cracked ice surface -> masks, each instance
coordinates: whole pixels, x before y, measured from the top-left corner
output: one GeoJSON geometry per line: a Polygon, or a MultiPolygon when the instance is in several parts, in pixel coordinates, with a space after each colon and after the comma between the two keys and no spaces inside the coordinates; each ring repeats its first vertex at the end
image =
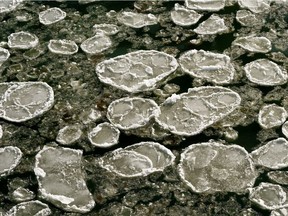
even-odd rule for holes
{"type": "Polygon", "coordinates": [[[19,164],[23,154],[19,148],[11,146],[5,146],[7,147],[0,148],[0,177],[3,176],[9,175],[18,164],[19,164]]]}
{"type": "Polygon", "coordinates": [[[174,57],[163,52],[152,50],[140,50],[106,60],[96,65],[96,73],[101,82],[102,82],[120,89],[131,93],[135,93],[139,92],[152,90],[156,87],[157,83],[167,77],[177,69],[178,65],[177,61],[174,57]]]}
{"type": "Polygon", "coordinates": [[[179,63],[183,71],[194,77],[200,78],[216,84],[225,84],[230,83],[233,79],[235,71],[234,67],[231,62],[229,57],[227,55],[215,53],[207,51],[201,50],[190,50],[182,55],[179,59],[179,63]]]}
{"type": "Polygon", "coordinates": [[[171,11],[171,18],[173,22],[177,25],[184,26],[189,26],[197,23],[203,15],[200,14],[193,10],[187,8],[177,3],[176,3],[174,7],[174,10],[171,11]]]}
{"type": "Polygon", "coordinates": [[[8,36],[8,44],[9,48],[16,49],[30,49],[37,46],[39,44],[39,40],[37,36],[28,32],[21,31],[19,32],[13,33],[8,36]]]}
{"type": "Polygon", "coordinates": [[[288,143],[286,139],[282,138],[278,138],[268,142],[268,143],[251,152],[251,155],[255,164],[258,165],[266,167],[272,169],[280,169],[288,167],[288,143]]]}
{"type": "Polygon", "coordinates": [[[39,193],[41,198],[50,202],[56,206],[66,211],[85,213],[90,211],[95,205],[93,198],[86,185],[84,178],[83,172],[81,167],[82,151],[68,148],[56,147],[45,147],[36,155],[36,160],[34,170],[39,186],[39,193]]]}
{"type": "Polygon", "coordinates": [[[134,28],[141,28],[145,26],[154,25],[158,23],[157,18],[155,15],[151,14],[146,14],[130,12],[123,11],[117,15],[117,18],[119,22],[127,26],[134,28]]]}
{"type": "Polygon", "coordinates": [[[142,127],[148,124],[151,119],[160,112],[158,105],[151,99],[146,99],[138,97],[132,97],[130,98],[122,98],[114,101],[108,106],[107,113],[107,117],[112,124],[120,129],[125,130],[133,129],[137,128],[142,127]]]}
{"type": "Polygon", "coordinates": [[[252,187],[256,178],[257,178],[258,174],[255,169],[254,165],[247,151],[243,148],[237,145],[231,145],[227,146],[216,142],[209,142],[205,143],[193,144],[186,148],[181,155],[180,162],[178,166],[178,171],[181,178],[194,192],[201,193],[214,193],[219,191],[224,192],[246,193],[247,189],[252,187]]]}
{"type": "Polygon", "coordinates": [[[225,0],[185,0],[185,4],[188,8],[196,10],[207,11],[218,11],[224,8],[225,6],[225,0]]]}
{"type": "Polygon", "coordinates": [[[53,90],[47,83],[41,82],[10,82],[8,83],[0,83],[0,117],[6,120],[14,122],[22,122],[33,118],[40,115],[49,110],[52,106],[54,102],[54,94],[53,90]]]}
{"type": "Polygon", "coordinates": [[[227,88],[221,87],[212,87],[208,86],[204,87],[192,88],[188,90],[188,93],[184,93],[179,95],[174,94],[170,97],[165,100],[163,104],[160,105],[160,113],[156,117],[156,121],[164,128],[175,134],[189,136],[201,133],[204,129],[223,118],[239,107],[241,100],[240,96],[235,92],[227,88]]]}
{"type": "Polygon", "coordinates": [[[279,106],[275,104],[270,104],[262,107],[259,112],[258,118],[258,122],[262,128],[267,129],[281,126],[285,121],[288,115],[288,114],[284,107],[279,106]]]}
{"type": "Polygon", "coordinates": [[[33,201],[24,202],[20,203],[10,209],[6,214],[8,216],[46,216],[51,215],[52,212],[51,211],[48,205],[37,200],[33,201]]]}
{"type": "Polygon", "coordinates": [[[241,47],[246,50],[253,52],[260,53],[265,53],[269,52],[272,48],[272,46],[270,40],[265,37],[257,37],[251,36],[248,36],[244,37],[239,37],[231,43],[234,45],[240,46],[241,47]]]}
{"type": "Polygon", "coordinates": [[[197,34],[204,35],[212,35],[225,32],[229,29],[228,28],[225,24],[224,19],[219,17],[218,15],[212,14],[208,19],[199,24],[199,26],[195,29],[194,30],[197,34]]]}

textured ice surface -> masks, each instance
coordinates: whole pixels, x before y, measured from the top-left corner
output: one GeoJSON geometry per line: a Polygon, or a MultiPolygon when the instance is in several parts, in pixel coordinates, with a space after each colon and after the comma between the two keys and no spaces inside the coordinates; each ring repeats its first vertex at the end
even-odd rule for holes
{"type": "Polygon", "coordinates": [[[173,22],[177,25],[182,26],[189,26],[197,23],[203,15],[200,14],[193,10],[187,8],[177,3],[176,3],[173,10],[171,12],[171,18],[173,22]]]}
{"type": "Polygon", "coordinates": [[[232,44],[235,45],[239,46],[249,51],[259,53],[265,53],[269,52],[272,48],[272,46],[270,40],[265,37],[245,36],[247,37],[239,37],[234,40],[232,44]]]}
{"type": "Polygon", "coordinates": [[[270,171],[270,173],[269,171],[267,175],[269,179],[269,180],[275,183],[283,185],[288,185],[288,171],[270,171]]]}
{"type": "Polygon", "coordinates": [[[216,142],[209,142],[205,143],[193,144],[186,148],[181,155],[180,162],[178,166],[178,171],[181,178],[194,192],[201,193],[214,193],[219,191],[224,192],[228,192],[245,193],[247,189],[252,187],[257,176],[258,175],[256,171],[253,163],[247,151],[243,148],[237,145],[231,145],[227,146],[216,142]]]}
{"type": "Polygon", "coordinates": [[[13,191],[13,193],[11,195],[12,199],[17,202],[21,202],[31,200],[35,198],[35,194],[30,190],[26,188],[20,187],[13,191]]]}
{"type": "Polygon", "coordinates": [[[227,88],[219,87],[213,87],[207,86],[205,87],[192,88],[188,90],[188,93],[184,93],[179,95],[174,94],[170,97],[165,100],[163,104],[160,105],[160,111],[159,115],[156,115],[156,121],[164,128],[175,134],[189,136],[201,133],[203,130],[226,116],[236,109],[240,104],[241,100],[240,96],[235,92],[227,88]]]}
{"type": "Polygon", "coordinates": [[[288,143],[286,139],[282,138],[278,138],[273,140],[272,140],[252,152],[251,151],[251,155],[255,164],[266,167],[272,169],[280,169],[288,167],[288,143]]]}
{"type": "Polygon", "coordinates": [[[88,138],[92,145],[101,148],[108,148],[118,144],[120,133],[120,131],[110,123],[105,122],[98,125],[94,128],[88,133],[88,138]]]}
{"type": "Polygon", "coordinates": [[[268,104],[270,105],[266,105],[261,108],[258,115],[258,122],[262,128],[267,129],[281,126],[285,121],[288,115],[288,114],[284,107],[279,106],[275,104],[268,104]]]}
{"type": "Polygon", "coordinates": [[[96,33],[100,31],[100,32],[102,31],[103,32],[107,35],[114,35],[118,33],[119,31],[119,27],[117,25],[113,24],[95,24],[93,27],[93,31],[96,33]]]}
{"type": "Polygon", "coordinates": [[[33,118],[40,115],[49,110],[52,106],[54,102],[54,94],[53,90],[47,83],[41,82],[10,82],[8,83],[0,83],[0,117],[6,120],[14,122],[22,122],[33,118]]]}
{"type": "Polygon", "coordinates": [[[131,93],[135,93],[155,89],[158,82],[162,80],[168,76],[176,70],[178,66],[176,59],[172,56],[165,53],[153,50],[140,50],[106,60],[96,65],[96,73],[101,82],[103,82],[107,84],[131,93]]]}
{"type": "Polygon", "coordinates": [[[9,175],[18,164],[19,164],[23,154],[19,148],[12,146],[8,146],[0,148],[0,176],[4,176],[9,175]]]}
{"type": "Polygon", "coordinates": [[[185,4],[188,8],[196,10],[207,11],[218,11],[224,8],[225,6],[225,0],[185,0],[185,4]]]}
{"type": "Polygon", "coordinates": [[[220,33],[224,32],[228,30],[228,28],[225,24],[224,19],[219,17],[218,15],[212,14],[208,19],[199,24],[199,26],[195,29],[194,30],[197,34],[204,35],[211,35],[220,33]]]}
{"type": "Polygon", "coordinates": [[[0,67],[1,65],[1,64],[7,60],[8,60],[9,56],[10,58],[10,53],[7,49],[0,47],[0,67]]]}
{"type": "Polygon", "coordinates": [[[47,147],[45,146],[36,156],[34,171],[38,181],[39,189],[39,194],[41,198],[66,211],[85,213],[91,211],[95,204],[92,196],[87,187],[84,179],[84,175],[81,167],[82,151],[68,148],[56,147],[47,147]]]}
{"type": "Polygon", "coordinates": [[[108,106],[107,113],[107,117],[112,124],[120,129],[125,130],[133,129],[145,126],[155,115],[159,113],[159,108],[157,104],[151,99],[146,99],[138,97],[133,97],[129,98],[122,98],[114,101],[108,106]]]}
{"type": "Polygon", "coordinates": [[[39,13],[39,19],[40,23],[44,24],[45,25],[50,25],[64,19],[66,16],[66,12],[62,11],[61,9],[57,7],[53,7],[39,13]]]}
{"type": "Polygon", "coordinates": [[[33,34],[28,32],[21,31],[19,32],[13,33],[8,36],[8,45],[10,48],[19,49],[29,49],[34,47],[38,45],[39,44],[39,40],[37,36],[33,34]]]}
{"type": "Polygon", "coordinates": [[[271,0],[238,0],[238,4],[239,4],[241,8],[246,8],[250,10],[255,13],[260,13],[265,11],[269,9],[270,8],[270,4],[271,0]]]}
{"type": "Polygon", "coordinates": [[[74,54],[78,52],[78,48],[77,44],[73,41],[63,39],[65,40],[50,40],[48,45],[48,49],[53,53],[58,54],[70,55],[74,54]]]}
{"type": "Polygon", "coordinates": [[[258,21],[259,22],[255,15],[256,14],[254,14],[248,10],[238,10],[236,14],[236,20],[243,26],[253,26],[257,25],[258,21]]]}
{"type": "Polygon", "coordinates": [[[65,128],[60,129],[58,134],[56,138],[56,141],[63,145],[68,145],[72,144],[77,141],[81,137],[82,133],[80,126],[75,124],[76,125],[70,125],[63,127],[65,128]]]}
{"type": "Polygon", "coordinates": [[[108,36],[102,32],[96,32],[98,33],[94,36],[84,41],[80,46],[83,51],[88,54],[92,54],[91,55],[100,53],[106,50],[112,46],[112,42],[109,36],[108,36]]]}
{"type": "Polygon", "coordinates": [[[286,70],[282,69],[275,63],[267,59],[258,59],[256,60],[251,62],[245,65],[244,70],[247,77],[250,81],[256,84],[266,86],[272,86],[285,84],[287,81],[287,74],[286,70]]]}
{"type": "Polygon", "coordinates": [[[194,77],[200,78],[216,84],[225,84],[230,83],[233,79],[235,71],[234,66],[231,64],[230,59],[227,55],[215,53],[207,51],[201,50],[190,50],[182,55],[179,59],[179,64],[182,70],[190,75],[194,77]]]}
{"type": "Polygon", "coordinates": [[[47,216],[52,214],[52,213],[48,205],[37,200],[33,201],[23,202],[19,204],[18,204],[10,209],[6,214],[6,216],[47,216]]]}
{"type": "Polygon", "coordinates": [[[24,1],[25,0],[0,0],[0,13],[10,12],[11,11],[15,9],[20,3],[24,1]]]}
{"type": "Polygon", "coordinates": [[[123,24],[130,27],[135,28],[141,28],[145,26],[153,25],[157,24],[157,17],[154,15],[149,13],[149,14],[140,13],[121,11],[117,16],[118,21],[123,24]]]}
{"type": "Polygon", "coordinates": [[[287,197],[287,192],[281,186],[274,184],[263,182],[260,185],[252,189],[250,193],[249,198],[252,202],[256,204],[260,207],[264,209],[271,210],[282,208],[288,206],[287,197]]]}

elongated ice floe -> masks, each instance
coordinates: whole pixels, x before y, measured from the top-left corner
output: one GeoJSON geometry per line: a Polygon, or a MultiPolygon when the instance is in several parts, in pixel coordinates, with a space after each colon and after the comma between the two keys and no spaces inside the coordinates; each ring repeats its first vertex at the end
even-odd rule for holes
{"type": "Polygon", "coordinates": [[[249,192],[246,190],[253,186],[258,174],[248,153],[245,149],[237,145],[226,145],[216,142],[203,143],[193,144],[186,148],[181,155],[180,162],[178,166],[178,171],[181,178],[194,192],[199,193],[231,192],[242,193],[249,192]]]}
{"type": "Polygon", "coordinates": [[[131,93],[135,93],[139,92],[152,90],[156,88],[157,84],[162,80],[171,74],[177,69],[178,65],[177,61],[174,57],[163,52],[158,51],[154,50],[140,50],[106,60],[96,65],[96,73],[101,82],[102,82],[120,89],[131,93]]]}
{"type": "Polygon", "coordinates": [[[40,23],[44,24],[45,25],[50,25],[60,21],[61,20],[63,20],[66,16],[66,12],[57,7],[53,7],[39,13],[39,19],[40,23]]]}
{"type": "Polygon", "coordinates": [[[262,128],[267,129],[281,126],[285,121],[288,116],[288,114],[284,107],[279,106],[275,104],[268,104],[270,105],[266,105],[261,108],[258,115],[258,122],[262,128]]]}
{"type": "Polygon", "coordinates": [[[225,0],[185,0],[185,4],[188,8],[196,10],[207,11],[218,11],[224,8],[225,6],[225,0]]]}
{"type": "Polygon", "coordinates": [[[63,39],[65,40],[50,40],[48,45],[48,49],[53,53],[57,54],[70,55],[74,54],[78,52],[78,48],[77,44],[73,41],[63,39]]]}
{"type": "Polygon", "coordinates": [[[131,12],[121,11],[117,16],[118,21],[123,24],[130,27],[135,28],[141,28],[145,26],[154,25],[158,23],[157,17],[155,15],[151,14],[147,14],[131,12]]]}
{"type": "Polygon", "coordinates": [[[0,118],[10,121],[15,122],[22,122],[33,118],[42,114],[47,111],[53,106],[54,100],[54,94],[53,90],[47,83],[43,82],[10,82],[8,83],[0,83],[0,118]]]}
{"type": "Polygon", "coordinates": [[[244,70],[247,78],[252,82],[259,85],[268,86],[272,86],[285,84],[287,81],[287,74],[286,70],[281,68],[275,63],[267,59],[258,59],[249,63],[244,66],[244,70]]]}
{"type": "Polygon", "coordinates": [[[83,51],[88,54],[92,55],[100,53],[106,50],[112,46],[112,42],[109,36],[108,36],[102,32],[98,31],[96,35],[92,37],[85,40],[80,46],[83,51]]]}
{"type": "Polygon", "coordinates": [[[238,0],[238,3],[241,8],[248,9],[255,13],[260,13],[265,11],[269,9],[270,8],[270,4],[271,0],[242,0],[238,0]]]}
{"type": "Polygon", "coordinates": [[[156,115],[155,119],[159,125],[168,130],[172,133],[179,135],[190,136],[198,134],[202,132],[206,128],[228,115],[238,107],[239,107],[241,100],[240,96],[235,92],[227,88],[221,87],[213,87],[207,86],[206,87],[190,88],[187,93],[185,93],[178,95],[174,94],[170,97],[165,100],[163,104],[160,105],[160,113],[156,115]]]}
{"type": "Polygon", "coordinates": [[[233,80],[235,71],[234,67],[231,62],[229,57],[227,55],[215,53],[207,51],[201,50],[191,50],[180,56],[179,60],[179,64],[182,70],[190,75],[194,77],[200,78],[216,84],[228,84],[233,80]]]}
{"type": "Polygon", "coordinates": [[[173,22],[177,25],[184,26],[189,26],[197,23],[203,15],[198,13],[195,11],[187,8],[177,3],[176,3],[173,10],[171,12],[171,18],[173,22]]]}
{"type": "Polygon", "coordinates": [[[199,24],[199,26],[193,31],[197,33],[197,34],[204,35],[211,35],[225,32],[229,29],[228,28],[225,24],[224,19],[219,17],[218,15],[212,14],[208,19],[199,24]]]}
{"type": "Polygon", "coordinates": [[[113,24],[96,24],[93,26],[93,30],[97,35],[97,32],[101,31],[105,33],[107,35],[114,35],[118,33],[119,31],[119,27],[117,25],[113,24]]]}
{"type": "Polygon", "coordinates": [[[13,33],[8,36],[8,44],[9,48],[18,49],[29,49],[34,47],[38,45],[39,44],[39,40],[37,36],[34,34],[27,32],[22,31],[14,33],[13,33]]]}
{"type": "Polygon", "coordinates": [[[95,204],[92,195],[87,188],[82,169],[81,167],[82,151],[68,148],[56,147],[49,147],[45,146],[36,156],[36,160],[34,170],[39,186],[39,196],[43,199],[50,202],[54,205],[66,211],[85,213],[91,211],[95,204]]]}
{"type": "Polygon", "coordinates": [[[0,148],[0,176],[5,176],[11,173],[15,167],[19,164],[23,154],[22,155],[22,151],[18,148],[13,146],[5,146],[7,147],[0,148]]]}
{"type": "Polygon", "coordinates": [[[5,215],[8,216],[47,216],[52,214],[52,212],[47,204],[44,203],[37,200],[32,201],[24,202],[18,204],[10,209],[5,215]]]}
{"type": "Polygon", "coordinates": [[[265,37],[257,37],[251,36],[248,36],[244,37],[239,37],[235,39],[232,43],[232,45],[236,45],[241,47],[246,50],[253,52],[260,53],[265,53],[269,52],[272,48],[272,46],[270,40],[265,37]]]}
{"type": "Polygon", "coordinates": [[[25,0],[0,0],[0,14],[3,13],[13,11],[15,9],[17,9],[15,8],[25,0]]]}
{"type": "Polygon", "coordinates": [[[0,47],[0,65],[1,67],[2,63],[8,60],[10,56],[10,53],[7,49],[0,47]]]}

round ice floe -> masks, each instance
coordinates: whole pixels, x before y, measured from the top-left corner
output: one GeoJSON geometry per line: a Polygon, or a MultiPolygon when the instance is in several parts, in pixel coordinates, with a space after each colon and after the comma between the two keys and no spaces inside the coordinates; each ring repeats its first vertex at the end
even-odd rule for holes
{"type": "Polygon", "coordinates": [[[239,37],[231,43],[233,44],[231,45],[236,45],[241,47],[246,50],[253,52],[260,53],[265,53],[269,52],[272,48],[271,42],[265,37],[261,37],[248,36],[244,37],[239,37]]]}
{"type": "Polygon", "coordinates": [[[107,117],[111,123],[120,129],[125,130],[134,129],[145,126],[155,115],[159,113],[159,108],[157,104],[153,100],[136,97],[132,97],[130,98],[122,98],[114,101],[108,106],[107,113],[107,117]]]}
{"type": "Polygon", "coordinates": [[[48,49],[53,53],[58,54],[70,55],[74,54],[78,52],[78,48],[77,44],[73,41],[69,40],[50,40],[48,45],[48,49]]]}
{"type": "Polygon", "coordinates": [[[255,15],[256,14],[254,14],[248,10],[238,10],[236,14],[236,20],[243,26],[253,26],[257,25],[258,21],[259,22],[255,15]]]}
{"type": "Polygon", "coordinates": [[[200,78],[216,84],[225,84],[230,83],[233,79],[235,71],[234,67],[231,63],[230,59],[227,55],[209,52],[210,51],[199,50],[201,51],[195,50],[191,50],[179,57],[179,63],[183,71],[194,77],[200,78]]]}
{"type": "Polygon", "coordinates": [[[275,183],[283,185],[288,185],[288,171],[270,171],[270,173],[269,171],[267,175],[269,179],[269,180],[275,183]]]}
{"type": "Polygon", "coordinates": [[[10,52],[8,50],[1,47],[0,48],[0,67],[1,65],[1,64],[7,60],[8,60],[8,59],[10,56],[10,52]]]}
{"type": "Polygon", "coordinates": [[[252,0],[254,1],[248,0],[238,0],[238,4],[239,4],[241,8],[246,8],[250,10],[255,13],[259,13],[264,12],[264,11],[269,9],[270,8],[270,4],[271,0],[252,0]]]}
{"type": "Polygon", "coordinates": [[[174,10],[171,11],[171,18],[173,22],[177,25],[184,26],[189,26],[197,23],[203,15],[200,14],[193,10],[187,8],[176,3],[174,7],[174,10]]]}
{"type": "Polygon", "coordinates": [[[207,11],[218,11],[224,8],[225,6],[225,0],[185,0],[185,4],[188,8],[196,10],[207,11]]]}
{"type": "Polygon", "coordinates": [[[224,32],[228,30],[228,28],[225,24],[224,19],[219,17],[220,16],[212,14],[207,20],[200,23],[198,27],[195,29],[194,30],[197,34],[204,35],[209,35],[216,34],[224,32]]]}
{"type": "Polygon", "coordinates": [[[6,214],[8,216],[47,216],[52,214],[52,213],[48,205],[37,200],[35,200],[33,201],[23,202],[18,204],[10,209],[6,214]]]}
{"type": "Polygon", "coordinates": [[[118,21],[123,24],[130,27],[135,28],[141,28],[145,26],[153,25],[157,24],[157,17],[152,14],[145,14],[132,12],[128,12],[122,11],[124,12],[120,12],[117,16],[118,21]]]}
{"type": "Polygon", "coordinates": [[[19,164],[23,154],[19,148],[11,146],[7,146],[7,147],[0,148],[0,176],[5,176],[11,173],[15,167],[19,164]]]}
{"type": "Polygon", "coordinates": [[[201,193],[229,192],[245,193],[247,189],[252,187],[258,174],[249,155],[245,149],[237,145],[231,145],[227,146],[216,142],[193,144],[186,148],[181,155],[180,162],[178,166],[178,171],[181,178],[194,192],[201,193]]]}
{"type": "Polygon", "coordinates": [[[79,125],[71,125],[67,126],[63,127],[65,128],[60,129],[58,134],[55,140],[61,144],[65,145],[69,145],[77,141],[81,137],[82,133],[81,129],[79,125]]]}
{"type": "Polygon", "coordinates": [[[288,115],[287,112],[284,107],[281,107],[275,104],[268,104],[270,105],[266,105],[261,108],[258,115],[258,122],[262,128],[267,129],[280,126],[284,123],[288,115]]]}
{"type": "Polygon", "coordinates": [[[286,139],[282,138],[277,138],[279,139],[272,140],[263,146],[260,147],[252,152],[251,155],[253,159],[255,164],[266,167],[272,169],[279,169],[288,167],[288,143],[286,139]]]}
{"type": "Polygon", "coordinates": [[[135,93],[144,91],[153,90],[159,82],[168,76],[176,70],[178,66],[176,59],[172,56],[165,53],[153,50],[140,50],[106,60],[100,63],[96,67],[96,73],[101,82],[111,85],[115,87],[131,93],[135,93]]]}
{"type": "Polygon", "coordinates": [[[11,11],[15,9],[20,3],[24,1],[25,0],[0,0],[0,13],[10,12],[11,11]]]}
{"type": "Polygon", "coordinates": [[[88,138],[92,145],[98,147],[103,148],[107,148],[113,146],[117,144],[119,140],[120,131],[115,127],[111,124],[106,122],[98,125],[94,128],[88,134],[88,138]]]}
{"type": "Polygon", "coordinates": [[[41,82],[11,82],[9,83],[0,83],[1,92],[0,95],[0,117],[6,120],[14,122],[22,122],[33,118],[40,115],[49,110],[52,106],[54,102],[54,94],[53,90],[47,83],[41,82]]]}
{"type": "Polygon", "coordinates": [[[56,147],[49,147],[45,146],[36,156],[34,171],[39,185],[39,195],[41,198],[66,211],[85,213],[91,211],[95,204],[95,202],[85,183],[84,176],[81,165],[82,151],[68,148],[56,147]]]}
{"type": "Polygon", "coordinates": [[[88,54],[92,54],[91,55],[100,53],[106,50],[112,46],[112,42],[110,38],[102,32],[98,32],[96,35],[84,41],[80,46],[83,51],[88,54]]]}
{"type": "Polygon", "coordinates": [[[204,129],[208,127],[226,116],[236,109],[240,105],[241,99],[239,95],[235,92],[227,88],[219,87],[212,87],[208,86],[206,87],[192,88],[187,91],[189,92],[178,95],[173,94],[173,95],[165,100],[163,104],[160,105],[160,112],[155,118],[159,125],[173,133],[180,135],[189,136],[201,133],[204,129]]]}
{"type": "Polygon", "coordinates": [[[287,193],[281,186],[274,184],[263,182],[260,185],[252,189],[250,193],[249,198],[252,202],[256,204],[263,209],[272,210],[281,208],[286,207],[288,206],[287,195],[287,193]]]}
{"type": "Polygon", "coordinates": [[[244,70],[247,77],[250,81],[259,85],[268,86],[272,86],[285,84],[287,81],[287,74],[286,70],[282,69],[275,63],[267,59],[260,59],[253,61],[245,65],[244,70]]]}
{"type": "Polygon", "coordinates": [[[39,19],[40,23],[44,24],[45,25],[49,25],[57,22],[64,19],[66,16],[66,12],[62,11],[60,8],[54,7],[53,7],[39,13],[39,19]]]}
{"type": "Polygon", "coordinates": [[[111,24],[95,24],[93,27],[93,31],[96,33],[100,32],[98,31],[102,32],[101,31],[105,33],[103,34],[110,35],[114,35],[118,33],[119,31],[119,27],[117,25],[111,24]]]}
{"type": "Polygon", "coordinates": [[[10,48],[21,49],[29,49],[34,47],[38,45],[39,41],[38,37],[35,35],[28,32],[20,31],[22,32],[13,33],[8,36],[8,45],[10,48]]]}

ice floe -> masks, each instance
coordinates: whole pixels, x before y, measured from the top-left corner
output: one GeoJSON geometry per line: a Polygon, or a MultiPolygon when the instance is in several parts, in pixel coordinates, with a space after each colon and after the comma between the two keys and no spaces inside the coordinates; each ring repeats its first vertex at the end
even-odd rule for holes
{"type": "Polygon", "coordinates": [[[177,25],[182,26],[189,26],[197,23],[203,15],[198,13],[195,11],[187,8],[177,3],[176,3],[173,10],[171,12],[171,18],[173,22],[177,25]]]}
{"type": "Polygon", "coordinates": [[[8,36],[8,46],[13,49],[30,49],[38,45],[39,44],[39,40],[37,36],[34,34],[27,32],[22,31],[14,33],[13,33],[8,36]]]}
{"type": "Polygon", "coordinates": [[[232,43],[232,45],[236,45],[242,47],[242,48],[251,52],[260,53],[265,53],[269,52],[272,48],[272,46],[270,40],[265,37],[257,37],[251,36],[248,36],[244,37],[239,37],[235,39],[232,43]]]}
{"type": "Polygon", "coordinates": [[[212,35],[222,33],[227,31],[228,29],[228,28],[225,24],[224,19],[219,17],[218,15],[212,14],[208,19],[199,24],[199,26],[193,30],[198,34],[203,35],[212,35]]]}
{"type": "Polygon", "coordinates": [[[260,110],[258,116],[258,122],[262,128],[267,129],[281,126],[285,121],[288,116],[288,114],[284,107],[279,106],[275,104],[271,104],[267,105],[264,105],[260,110]]]}
{"type": "Polygon", "coordinates": [[[225,6],[225,0],[185,0],[185,4],[188,8],[196,10],[207,11],[218,11],[224,8],[225,6]]]}
{"type": "Polygon", "coordinates": [[[0,148],[0,176],[5,176],[10,174],[13,170],[19,164],[23,154],[22,155],[22,151],[18,148],[13,146],[8,146],[0,148]]]}
{"type": "Polygon", "coordinates": [[[53,53],[57,54],[70,55],[74,54],[78,52],[78,48],[77,44],[73,41],[63,39],[65,40],[50,40],[48,45],[48,49],[53,53]]]}
{"type": "Polygon", "coordinates": [[[45,25],[50,25],[60,21],[61,20],[63,20],[66,16],[66,12],[57,7],[53,7],[39,13],[39,19],[40,23],[44,24],[45,25]]]}
{"type": "Polygon", "coordinates": [[[52,214],[52,212],[47,204],[44,203],[37,200],[32,201],[24,202],[18,204],[10,209],[6,214],[6,216],[47,216],[52,214]]]}
{"type": "Polygon", "coordinates": [[[154,25],[158,23],[157,17],[156,16],[152,14],[148,14],[138,13],[133,12],[121,11],[117,16],[118,21],[123,24],[130,27],[135,28],[141,28],[145,26],[154,25]]]}
{"type": "Polygon", "coordinates": [[[79,140],[82,134],[82,131],[80,125],[76,124],[74,125],[68,125],[60,129],[56,138],[56,141],[63,145],[68,145],[72,144],[78,140],[79,140]]]}

